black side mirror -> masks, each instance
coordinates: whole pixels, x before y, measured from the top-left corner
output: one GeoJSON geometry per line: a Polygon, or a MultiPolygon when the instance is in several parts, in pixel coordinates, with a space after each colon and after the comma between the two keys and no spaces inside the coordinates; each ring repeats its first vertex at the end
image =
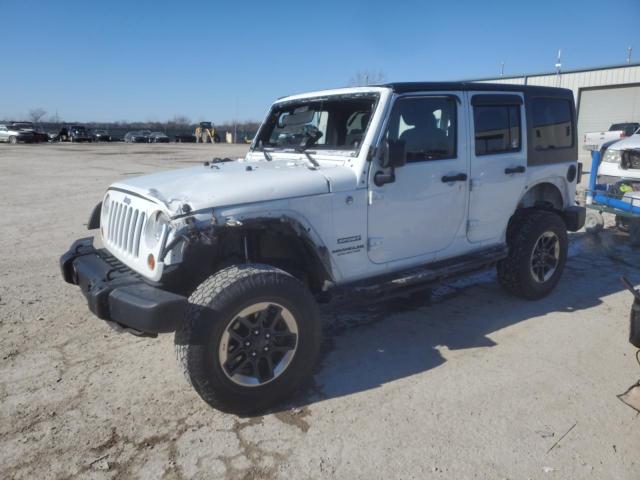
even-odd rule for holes
{"type": "Polygon", "coordinates": [[[406,145],[404,141],[398,140],[387,140],[385,147],[385,151],[381,162],[383,168],[391,167],[396,168],[404,166],[406,163],[406,145]]]}

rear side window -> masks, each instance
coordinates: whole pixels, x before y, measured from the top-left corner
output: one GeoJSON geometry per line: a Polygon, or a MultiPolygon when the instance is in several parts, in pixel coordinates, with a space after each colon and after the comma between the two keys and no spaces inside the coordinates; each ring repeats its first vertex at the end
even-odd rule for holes
{"type": "Polygon", "coordinates": [[[534,98],[532,101],[532,120],[533,132],[532,145],[535,150],[549,150],[563,148],[568,148],[573,146],[572,118],[570,101],[559,98],[534,98]]]}
{"type": "Polygon", "coordinates": [[[521,140],[520,107],[516,105],[492,105],[480,106],[474,106],[475,150],[476,156],[511,152],[521,150],[521,140]]]}

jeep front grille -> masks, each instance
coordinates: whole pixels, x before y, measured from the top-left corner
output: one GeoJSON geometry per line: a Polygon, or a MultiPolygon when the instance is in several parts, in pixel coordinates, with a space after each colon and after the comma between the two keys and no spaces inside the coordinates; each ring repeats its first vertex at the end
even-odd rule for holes
{"type": "Polygon", "coordinates": [[[112,201],[107,222],[107,231],[105,237],[105,242],[111,248],[116,249],[133,257],[138,259],[142,231],[146,218],[146,214],[138,209],[116,201],[112,201]]]}

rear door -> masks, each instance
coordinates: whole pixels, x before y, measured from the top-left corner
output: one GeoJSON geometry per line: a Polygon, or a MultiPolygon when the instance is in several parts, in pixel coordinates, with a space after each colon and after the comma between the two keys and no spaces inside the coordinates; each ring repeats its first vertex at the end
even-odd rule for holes
{"type": "Polygon", "coordinates": [[[525,117],[522,93],[495,93],[469,92],[471,107],[470,149],[471,157],[471,166],[469,204],[469,216],[467,228],[467,237],[470,242],[486,242],[499,241],[516,206],[524,189],[526,176],[525,131],[525,117]]]}

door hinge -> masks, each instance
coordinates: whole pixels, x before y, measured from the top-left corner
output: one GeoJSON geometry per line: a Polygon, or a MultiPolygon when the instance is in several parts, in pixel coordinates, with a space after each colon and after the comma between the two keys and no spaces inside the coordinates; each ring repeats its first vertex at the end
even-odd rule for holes
{"type": "Polygon", "coordinates": [[[477,220],[468,220],[467,223],[467,231],[471,230],[477,227],[479,223],[479,221],[477,220]]]}
{"type": "Polygon", "coordinates": [[[372,205],[375,199],[376,200],[380,200],[384,198],[382,194],[373,190],[369,190],[368,195],[368,205],[372,205]]]}
{"type": "Polygon", "coordinates": [[[383,238],[381,237],[370,237],[368,240],[368,249],[370,250],[373,248],[381,246],[383,243],[383,238]]]}

